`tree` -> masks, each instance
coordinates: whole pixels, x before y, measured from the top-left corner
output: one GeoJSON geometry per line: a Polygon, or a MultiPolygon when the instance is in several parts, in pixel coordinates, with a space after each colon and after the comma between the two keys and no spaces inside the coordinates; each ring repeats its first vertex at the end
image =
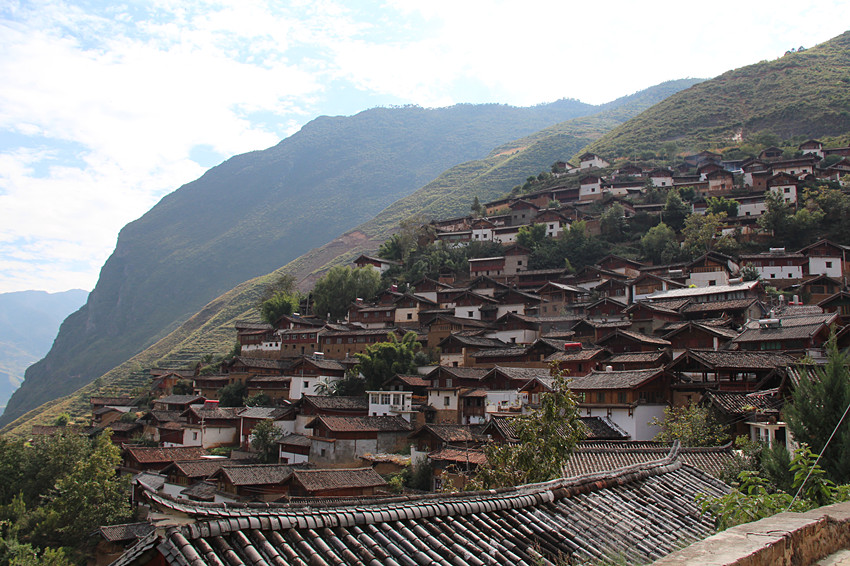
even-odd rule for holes
{"type": "Polygon", "coordinates": [[[740,271],[740,274],[743,281],[755,281],[760,279],[761,275],[757,267],[752,264],[753,263],[748,263],[743,266],[740,271]]]}
{"type": "Polygon", "coordinates": [[[475,194],[473,202],[470,208],[471,211],[474,216],[479,217],[484,216],[486,209],[481,204],[477,195],[475,194]]]}
{"type": "Polygon", "coordinates": [[[674,259],[669,256],[674,257],[678,255],[680,248],[675,232],[666,223],[661,223],[649,229],[645,235],[640,240],[641,246],[646,257],[655,264],[668,263],[674,259]]]}
{"type": "Polygon", "coordinates": [[[296,310],[300,301],[300,297],[295,294],[283,292],[277,292],[272,297],[265,301],[260,306],[260,315],[262,320],[273,325],[279,320],[281,316],[290,314],[296,310]]]}
{"type": "Polygon", "coordinates": [[[662,212],[662,220],[675,231],[679,231],[683,228],[685,220],[691,212],[690,207],[684,203],[678,191],[674,190],[670,190],[667,195],[665,206],[662,212]]]}
{"type": "Polygon", "coordinates": [[[551,391],[541,395],[540,406],[527,414],[511,417],[511,423],[518,439],[516,443],[490,444],[485,447],[487,461],[479,467],[473,484],[477,487],[487,489],[512,486],[544,481],[562,476],[562,468],[578,443],[585,436],[586,432],[581,422],[575,397],[568,387],[568,381],[562,373],[555,371],[551,391]]]}
{"type": "Polygon", "coordinates": [[[224,386],[219,391],[219,402],[221,407],[243,407],[246,394],[246,387],[244,383],[237,381],[224,386]]]}
{"type": "Polygon", "coordinates": [[[332,318],[340,319],[344,317],[351,303],[357,298],[369,299],[376,295],[380,287],[381,278],[377,270],[371,267],[355,268],[353,269],[347,266],[335,266],[317,281],[313,290],[314,312],[321,316],[328,315],[332,318]]]}
{"type": "Polygon", "coordinates": [[[718,196],[716,197],[708,197],[706,201],[708,206],[707,208],[707,212],[717,214],[721,212],[725,212],[727,217],[732,218],[736,217],[739,209],[740,203],[733,199],[728,199],[722,196],[718,196]]]}
{"type": "Polygon", "coordinates": [[[775,237],[781,234],[786,234],[790,230],[792,210],[791,206],[783,200],[785,198],[774,192],[770,191],[765,194],[765,205],[766,209],[757,221],[758,227],[765,231],[771,232],[775,237]]]}
{"type": "Polygon", "coordinates": [[[533,223],[535,224],[525,225],[520,227],[517,234],[517,243],[521,246],[533,251],[546,239],[546,225],[539,223],[533,223]]]}
{"type": "Polygon", "coordinates": [[[600,216],[600,229],[603,237],[611,242],[616,242],[624,240],[628,233],[628,225],[623,206],[615,202],[600,216]]]}
{"type": "Polygon", "coordinates": [[[839,350],[834,332],[826,343],[827,363],[824,367],[814,366],[806,367],[804,374],[793,393],[792,402],[784,409],[784,416],[790,431],[798,442],[808,444],[815,451],[822,454],[821,464],[830,479],[840,484],[850,483],[850,417],[841,418],[850,403],[850,355],[839,350]],[[827,441],[834,432],[834,436],[827,447],[827,441]]]}
{"type": "Polygon", "coordinates": [[[716,242],[722,224],[726,217],[725,213],[716,214],[708,213],[704,215],[693,214],[688,217],[685,222],[685,226],[682,232],[684,240],[683,247],[692,257],[696,257],[702,254],[712,250],[716,242]]]}
{"type": "Polygon", "coordinates": [[[38,523],[34,538],[52,546],[79,546],[90,540],[89,534],[100,526],[127,522],[132,515],[127,492],[129,488],[129,476],[120,476],[115,472],[121,461],[121,451],[111,440],[111,431],[107,430],[96,438],[90,454],[76,462],[69,473],[57,481],[55,488],[49,493],[43,520],[38,523]]]}
{"type": "Polygon", "coordinates": [[[251,446],[259,453],[262,463],[276,463],[279,459],[279,450],[278,441],[283,435],[282,431],[270,420],[262,420],[253,427],[251,434],[251,446]]]}
{"type": "Polygon", "coordinates": [[[408,331],[400,341],[393,332],[388,333],[386,342],[381,342],[368,346],[365,352],[353,354],[360,361],[354,370],[364,375],[367,390],[377,390],[389,379],[398,374],[408,374],[416,372],[415,355],[420,348],[415,331],[408,331]]]}
{"type": "Polygon", "coordinates": [[[245,407],[267,407],[272,406],[272,399],[265,392],[260,392],[245,399],[245,407]]]}
{"type": "Polygon", "coordinates": [[[685,406],[675,407],[665,407],[663,419],[653,418],[651,425],[661,427],[661,431],[656,435],[655,440],[659,442],[671,443],[677,440],[684,446],[715,446],[724,444],[729,438],[724,426],[717,422],[707,407],[703,407],[693,404],[685,406]]]}

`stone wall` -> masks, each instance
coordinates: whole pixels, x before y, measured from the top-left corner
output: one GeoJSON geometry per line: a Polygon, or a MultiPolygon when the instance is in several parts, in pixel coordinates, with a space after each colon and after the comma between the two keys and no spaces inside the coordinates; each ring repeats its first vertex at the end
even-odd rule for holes
{"type": "Polygon", "coordinates": [[[783,513],[754,522],[736,526],[707,538],[657,561],[652,564],[658,566],[686,565],[695,566],[733,565],[738,566],[764,566],[783,565],[806,566],[840,550],[850,548],[850,502],[823,507],[804,513],[783,513]]]}

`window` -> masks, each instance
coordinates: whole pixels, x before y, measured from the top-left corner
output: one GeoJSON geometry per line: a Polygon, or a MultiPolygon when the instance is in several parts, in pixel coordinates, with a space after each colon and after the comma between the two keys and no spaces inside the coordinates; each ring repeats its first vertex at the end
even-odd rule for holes
{"type": "Polygon", "coordinates": [[[321,458],[326,456],[326,449],[324,448],[323,447],[320,451],[321,458]]]}
{"type": "Polygon", "coordinates": [[[198,438],[198,434],[197,432],[193,432],[193,440],[197,440],[198,438]]]}
{"type": "Polygon", "coordinates": [[[626,404],[628,402],[627,399],[627,393],[625,392],[618,392],[618,403],[622,404],[626,404]]]}
{"type": "Polygon", "coordinates": [[[446,407],[450,406],[450,397],[448,396],[444,396],[444,406],[446,407]]]}
{"type": "Polygon", "coordinates": [[[469,310],[468,313],[468,317],[471,318],[474,316],[474,312],[473,310],[469,310]]]}
{"type": "Polygon", "coordinates": [[[708,283],[709,286],[716,286],[717,282],[716,280],[710,280],[708,283]]]}
{"type": "Polygon", "coordinates": [[[381,404],[388,405],[390,404],[390,395],[388,394],[381,394],[381,404]]]}
{"type": "Polygon", "coordinates": [[[597,392],[596,398],[596,402],[599,403],[604,403],[605,401],[605,393],[603,392],[597,392]]]}
{"type": "Polygon", "coordinates": [[[413,316],[413,314],[411,313],[407,313],[407,320],[412,320],[413,316]]]}
{"type": "Polygon", "coordinates": [[[451,378],[447,378],[445,381],[446,383],[446,387],[452,387],[452,384],[453,382],[451,378]]]}
{"type": "Polygon", "coordinates": [[[833,262],[831,261],[826,261],[825,263],[825,267],[828,268],[832,268],[833,266],[833,262]]]}
{"type": "Polygon", "coordinates": [[[305,390],[309,388],[309,381],[305,380],[303,382],[303,387],[305,390]]]}
{"type": "Polygon", "coordinates": [[[377,394],[372,394],[370,397],[370,402],[373,404],[378,404],[379,402],[379,395],[377,394]]]}

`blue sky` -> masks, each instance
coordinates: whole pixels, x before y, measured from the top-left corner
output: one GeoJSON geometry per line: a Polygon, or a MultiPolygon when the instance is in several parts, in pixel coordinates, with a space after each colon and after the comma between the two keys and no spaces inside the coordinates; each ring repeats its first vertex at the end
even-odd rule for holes
{"type": "Polygon", "coordinates": [[[841,1],[810,3],[794,1],[715,2],[708,6],[678,2],[450,1],[256,1],[40,2],[6,1],[0,5],[0,226],[0,291],[91,289],[123,225],[140,216],[165,195],[232,155],[270,147],[319,115],[350,115],[371,107],[410,104],[434,107],[464,102],[530,105],[568,97],[599,104],[670,79],[715,76],[729,69],[780,56],[789,48],[814,45],[842,33],[850,18],[850,3],[841,1]]]}

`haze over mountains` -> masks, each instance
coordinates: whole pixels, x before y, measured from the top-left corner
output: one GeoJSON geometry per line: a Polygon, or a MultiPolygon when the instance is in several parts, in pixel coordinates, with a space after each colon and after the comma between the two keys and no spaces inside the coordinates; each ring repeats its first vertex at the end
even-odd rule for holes
{"type": "Polygon", "coordinates": [[[49,293],[41,291],[27,291],[0,294],[0,411],[4,408],[9,398],[18,387],[23,379],[26,368],[48,352],[63,320],[85,303],[87,292],[82,290],[72,290],[60,293],[49,293]]]}
{"type": "MultiPolygon", "coordinates": [[[[679,152],[731,146],[742,135],[746,139],[763,134],[782,136],[837,136],[850,130],[847,82],[850,78],[850,32],[820,46],[740,69],[694,86],[698,81],[675,81],[599,108],[569,100],[530,109],[465,105],[444,109],[399,108],[370,110],[349,118],[320,118],[274,148],[233,158],[165,198],[147,214],[124,229],[87,305],[67,320],[50,354],[27,372],[27,380],[13,398],[0,423],[5,425],[47,400],[68,394],[105,373],[104,382],[116,392],[140,383],[140,369],[156,363],[181,363],[233,341],[232,322],[249,314],[262,289],[275,275],[265,275],[281,266],[304,281],[331,263],[350,261],[358,251],[374,250],[402,218],[421,211],[432,217],[466,213],[475,195],[483,202],[501,196],[513,186],[588,147],[613,157],[673,143],[679,152]]],[[[89,385],[70,400],[26,416],[38,421],[96,391],[89,385]]]]}

